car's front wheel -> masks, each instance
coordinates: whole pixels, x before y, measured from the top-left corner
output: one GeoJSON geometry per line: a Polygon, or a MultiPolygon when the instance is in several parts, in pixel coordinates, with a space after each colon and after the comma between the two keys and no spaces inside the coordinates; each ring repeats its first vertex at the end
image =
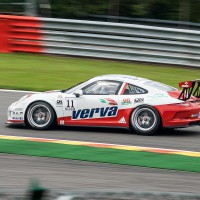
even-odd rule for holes
{"type": "Polygon", "coordinates": [[[150,106],[140,106],[142,107],[137,107],[132,113],[130,119],[130,123],[132,128],[137,134],[144,135],[151,135],[153,134],[159,129],[161,122],[160,116],[157,110],[154,108],[150,106]]]}
{"type": "Polygon", "coordinates": [[[48,129],[53,126],[55,119],[55,114],[53,108],[48,104],[47,103],[38,101],[30,105],[26,113],[26,120],[31,127],[36,129],[45,130],[43,129],[48,129]]]}

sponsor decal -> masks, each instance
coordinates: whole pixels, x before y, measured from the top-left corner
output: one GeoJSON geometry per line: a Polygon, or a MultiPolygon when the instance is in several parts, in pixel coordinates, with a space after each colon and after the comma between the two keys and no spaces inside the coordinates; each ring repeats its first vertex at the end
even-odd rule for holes
{"type": "Polygon", "coordinates": [[[56,105],[56,107],[62,107],[63,105],[63,101],[61,100],[57,100],[56,105]]]}
{"type": "Polygon", "coordinates": [[[108,105],[118,105],[117,102],[110,98],[104,98],[99,100],[103,103],[108,103],[108,105]]]}
{"type": "Polygon", "coordinates": [[[15,108],[15,111],[23,111],[23,108],[15,108]]]}
{"type": "Polygon", "coordinates": [[[126,123],[126,121],[124,117],[122,117],[119,121],[119,123],[126,123]]]}
{"type": "Polygon", "coordinates": [[[23,120],[23,117],[12,117],[13,120],[23,120]]]}
{"type": "Polygon", "coordinates": [[[73,107],[66,107],[63,109],[67,111],[68,110],[75,110],[75,108],[73,107]]]}
{"type": "Polygon", "coordinates": [[[199,113],[193,114],[190,116],[193,118],[200,118],[200,111],[199,113]]]}
{"type": "Polygon", "coordinates": [[[188,82],[186,82],[180,86],[183,87],[188,88],[189,86],[188,82]]]}
{"type": "Polygon", "coordinates": [[[66,100],[66,105],[64,109],[67,110],[75,110],[74,104],[74,100],[66,100]]]}
{"type": "Polygon", "coordinates": [[[144,98],[135,98],[134,101],[134,103],[143,103],[144,102],[144,98]]]}
{"type": "Polygon", "coordinates": [[[191,88],[192,86],[192,81],[185,81],[187,82],[183,82],[179,83],[179,87],[184,88],[191,88]]]}
{"type": "Polygon", "coordinates": [[[64,120],[60,120],[60,125],[64,125],[64,120]]]}
{"type": "Polygon", "coordinates": [[[131,98],[124,98],[121,103],[123,105],[128,105],[132,103],[130,99],[131,98]]]}
{"type": "Polygon", "coordinates": [[[195,114],[192,114],[191,117],[193,118],[197,118],[199,115],[199,113],[195,114]]]}
{"type": "Polygon", "coordinates": [[[24,112],[13,111],[12,114],[15,115],[22,115],[23,113],[24,112]]]}
{"type": "Polygon", "coordinates": [[[56,102],[57,105],[62,105],[63,104],[62,100],[57,100],[57,104],[56,102]]]}
{"type": "Polygon", "coordinates": [[[164,94],[154,94],[156,95],[148,96],[147,97],[149,101],[152,101],[164,98],[168,98],[168,96],[164,94]]]}
{"type": "Polygon", "coordinates": [[[97,108],[77,110],[76,112],[75,109],[72,113],[72,118],[73,120],[82,119],[88,119],[97,118],[112,117],[116,116],[118,111],[118,107],[116,106],[112,106],[114,107],[107,107],[97,108]]]}

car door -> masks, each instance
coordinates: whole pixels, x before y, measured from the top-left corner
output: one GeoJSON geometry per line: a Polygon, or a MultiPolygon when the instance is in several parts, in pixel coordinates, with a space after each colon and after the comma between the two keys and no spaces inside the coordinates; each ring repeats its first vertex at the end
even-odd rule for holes
{"type": "Polygon", "coordinates": [[[71,110],[71,118],[66,120],[65,119],[65,124],[77,125],[96,126],[112,126],[116,125],[116,119],[118,114],[119,106],[118,107],[119,102],[119,98],[118,93],[121,87],[122,82],[118,81],[108,80],[100,80],[92,83],[82,88],[83,94],[82,96],[67,99],[67,103],[65,106],[69,107],[69,110],[64,110],[65,114],[71,110]],[[73,109],[70,108],[73,106],[73,109]]]}

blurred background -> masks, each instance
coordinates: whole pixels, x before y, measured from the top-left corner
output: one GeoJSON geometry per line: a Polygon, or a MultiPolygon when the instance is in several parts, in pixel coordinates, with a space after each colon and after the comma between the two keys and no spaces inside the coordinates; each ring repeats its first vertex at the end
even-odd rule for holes
{"type": "Polygon", "coordinates": [[[41,53],[99,58],[152,63],[187,66],[194,67],[200,67],[200,24],[200,0],[133,0],[33,0],[0,0],[0,14],[2,14],[0,24],[0,41],[0,52],[22,52],[41,53]]]}
{"type": "Polygon", "coordinates": [[[62,18],[73,19],[81,19],[103,21],[115,22],[124,23],[136,23],[148,25],[157,25],[174,27],[187,26],[187,28],[194,23],[200,23],[200,1],[198,0],[153,0],[0,0],[0,13],[9,14],[13,14],[28,15],[44,17],[62,18]]]}

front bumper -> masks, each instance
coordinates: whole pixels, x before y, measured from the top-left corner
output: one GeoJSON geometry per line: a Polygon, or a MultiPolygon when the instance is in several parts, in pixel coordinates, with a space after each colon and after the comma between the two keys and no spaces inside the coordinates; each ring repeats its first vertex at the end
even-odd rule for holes
{"type": "Polygon", "coordinates": [[[24,120],[8,120],[7,119],[6,124],[11,125],[25,125],[25,124],[24,120]]]}
{"type": "Polygon", "coordinates": [[[13,124],[20,125],[18,124],[24,125],[25,123],[24,117],[25,113],[24,108],[23,109],[22,105],[19,104],[19,105],[15,103],[14,103],[10,105],[7,112],[7,119],[6,124],[13,124]]]}

